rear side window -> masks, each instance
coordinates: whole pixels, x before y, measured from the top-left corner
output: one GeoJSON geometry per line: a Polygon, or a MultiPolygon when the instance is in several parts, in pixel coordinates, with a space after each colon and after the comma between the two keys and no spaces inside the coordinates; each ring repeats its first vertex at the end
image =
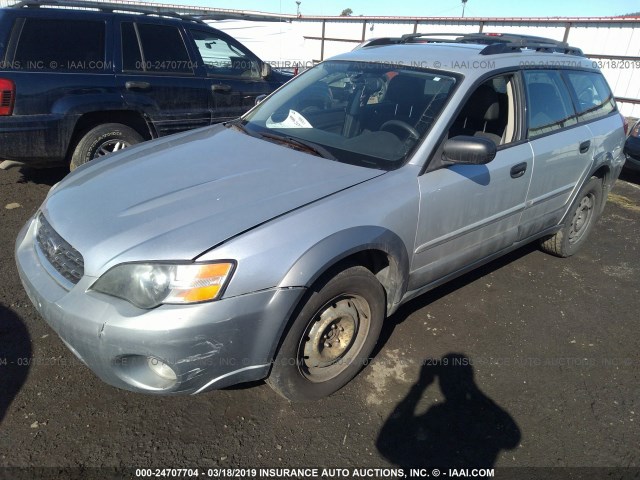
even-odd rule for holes
{"type": "Polygon", "coordinates": [[[108,67],[105,63],[105,22],[47,19],[39,19],[27,18],[24,22],[16,48],[13,64],[15,69],[38,71],[85,71],[94,72],[103,71],[108,67]]]}
{"type": "Polygon", "coordinates": [[[186,47],[179,29],[172,26],[149,24],[141,24],[123,23],[122,28],[123,62],[123,69],[130,71],[144,71],[158,73],[173,74],[177,73],[184,74],[193,74],[193,68],[186,47]],[[142,58],[137,45],[137,38],[135,32],[135,27],[139,36],[142,48],[142,58]]]}
{"type": "Polygon", "coordinates": [[[142,58],[136,32],[135,31],[133,23],[124,23],[121,25],[122,47],[123,70],[127,71],[144,70],[142,62],[142,58]]]}
{"type": "Polygon", "coordinates": [[[523,72],[526,86],[527,96],[528,138],[533,138],[577,123],[571,97],[559,71],[533,70],[523,72]]]}
{"type": "Polygon", "coordinates": [[[578,110],[578,119],[581,121],[587,121],[603,117],[614,111],[616,107],[613,95],[602,75],[596,72],[568,71],[564,74],[568,77],[568,83],[575,93],[576,103],[578,110]]]}

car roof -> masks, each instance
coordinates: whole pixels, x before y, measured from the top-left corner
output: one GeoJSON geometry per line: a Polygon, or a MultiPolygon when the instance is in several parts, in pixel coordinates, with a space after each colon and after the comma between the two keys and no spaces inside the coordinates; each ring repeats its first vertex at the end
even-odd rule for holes
{"type": "Polygon", "coordinates": [[[371,46],[357,49],[334,57],[330,60],[343,60],[380,63],[387,63],[391,65],[400,65],[447,71],[454,73],[461,73],[467,76],[481,76],[489,71],[512,67],[545,67],[554,68],[563,67],[585,69],[598,71],[597,66],[590,60],[582,56],[557,52],[538,51],[524,47],[520,50],[505,49],[504,53],[497,49],[491,49],[497,53],[488,53],[488,44],[462,43],[403,43],[371,46]]]}

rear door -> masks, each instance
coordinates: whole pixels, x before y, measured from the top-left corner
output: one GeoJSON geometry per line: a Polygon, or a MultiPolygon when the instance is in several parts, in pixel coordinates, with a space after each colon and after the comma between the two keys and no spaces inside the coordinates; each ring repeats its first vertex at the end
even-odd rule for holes
{"type": "Polygon", "coordinates": [[[592,134],[586,126],[579,124],[569,91],[560,70],[528,70],[523,72],[527,101],[527,137],[534,155],[534,160],[531,184],[521,222],[520,239],[526,238],[560,222],[568,204],[593,162],[592,134]]]}
{"type": "Polygon", "coordinates": [[[158,135],[162,136],[211,124],[211,117],[207,90],[203,76],[199,73],[196,60],[189,55],[185,33],[182,28],[174,24],[154,23],[149,20],[135,21],[121,20],[117,29],[120,41],[120,69],[116,76],[119,87],[128,106],[145,114],[151,119],[158,135]]]}
{"type": "Polygon", "coordinates": [[[615,160],[621,160],[625,157],[619,154],[624,147],[625,137],[613,95],[603,76],[600,72],[594,71],[566,70],[564,74],[569,90],[574,96],[574,100],[577,110],[579,122],[584,122],[591,133],[594,165],[606,162],[615,164],[615,160]]]}
{"type": "Polygon", "coordinates": [[[9,31],[6,52],[2,62],[4,71],[0,77],[10,80],[16,86],[11,121],[21,123],[14,136],[17,144],[0,146],[0,158],[6,148],[11,155],[28,150],[32,159],[65,159],[76,120],[84,113],[100,108],[122,108],[122,99],[116,87],[111,56],[111,19],[104,15],[88,13],[82,17],[51,9],[41,12],[31,12],[21,15],[19,11],[9,31]]]}
{"type": "Polygon", "coordinates": [[[262,62],[251,52],[245,47],[234,39],[223,33],[213,29],[197,28],[191,28],[190,33],[197,48],[206,73],[206,81],[213,122],[219,122],[238,117],[253,107],[257,96],[270,93],[274,88],[272,84],[264,79],[261,74],[262,62]]]}

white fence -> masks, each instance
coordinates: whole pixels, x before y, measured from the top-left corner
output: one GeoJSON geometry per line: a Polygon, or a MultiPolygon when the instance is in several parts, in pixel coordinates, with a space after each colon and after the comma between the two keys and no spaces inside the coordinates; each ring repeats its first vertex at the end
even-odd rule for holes
{"type": "Polygon", "coordinates": [[[389,36],[399,36],[406,33],[472,33],[481,31],[488,32],[526,34],[567,41],[571,46],[581,48],[586,55],[599,65],[613,90],[622,113],[628,116],[640,117],[640,19],[602,18],[595,19],[559,18],[547,19],[425,18],[417,19],[358,17],[352,19],[331,18],[298,18],[280,22],[260,22],[228,19],[212,22],[216,27],[232,35],[248,46],[258,55],[279,65],[289,65],[297,62],[305,66],[350,50],[364,39],[389,36]]]}
{"type": "MultiPolygon", "coordinates": [[[[168,11],[197,16],[205,15],[220,29],[226,31],[244,43],[262,58],[280,66],[300,65],[306,66],[352,49],[357,43],[369,38],[401,35],[405,33],[456,33],[489,32],[527,34],[567,41],[570,45],[581,48],[585,54],[599,64],[615,94],[622,114],[640,118],[640,17],[600,17],[596,18],[574,17],[527,18],[387,17],[329,17],[301,16],[182,5],[141,2],[133,0],[100,0],[94,4],[117,10],[134,7],[152,9],[157,12],[168,11]]],[[[15,4],[18,0],[0,0],[0,7],[15,4]]]]}

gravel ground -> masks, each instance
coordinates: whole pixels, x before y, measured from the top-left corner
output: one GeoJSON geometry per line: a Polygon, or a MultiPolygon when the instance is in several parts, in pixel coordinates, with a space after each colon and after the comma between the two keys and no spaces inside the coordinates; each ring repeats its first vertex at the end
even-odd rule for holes
{"type": "MultiPolygon", "coordinates": [[[[407,304],[389,320],[374,361],[352,383],[332,397],[314,403],[290,404],[259,383],[188,397],[154,397],[122,391],[102,383],[87,368],[79,364],[34,310],[20,284],[13,258],[14,240],[19,230],[43,200],[50,186],[62,177],[63,171],[38,172],[16,167],[0,172],[0,467],[251,467],[318,467],[322,468],[407,467],[496,467],[496,472],[518,472],[524,478],[527,467],[604,467],[621,479],[621,467],[640,467],[640,405],[638,313],[639,309],[640,189],[637,178],[618,182],[588,245],[575,258],[557,259],[528,246],[407,304]]],[[[0,478],[16,478],[13,470],[2,468],[0,478]]],[[[543,478],[540,470],[531,478],[543,478]]]]}

